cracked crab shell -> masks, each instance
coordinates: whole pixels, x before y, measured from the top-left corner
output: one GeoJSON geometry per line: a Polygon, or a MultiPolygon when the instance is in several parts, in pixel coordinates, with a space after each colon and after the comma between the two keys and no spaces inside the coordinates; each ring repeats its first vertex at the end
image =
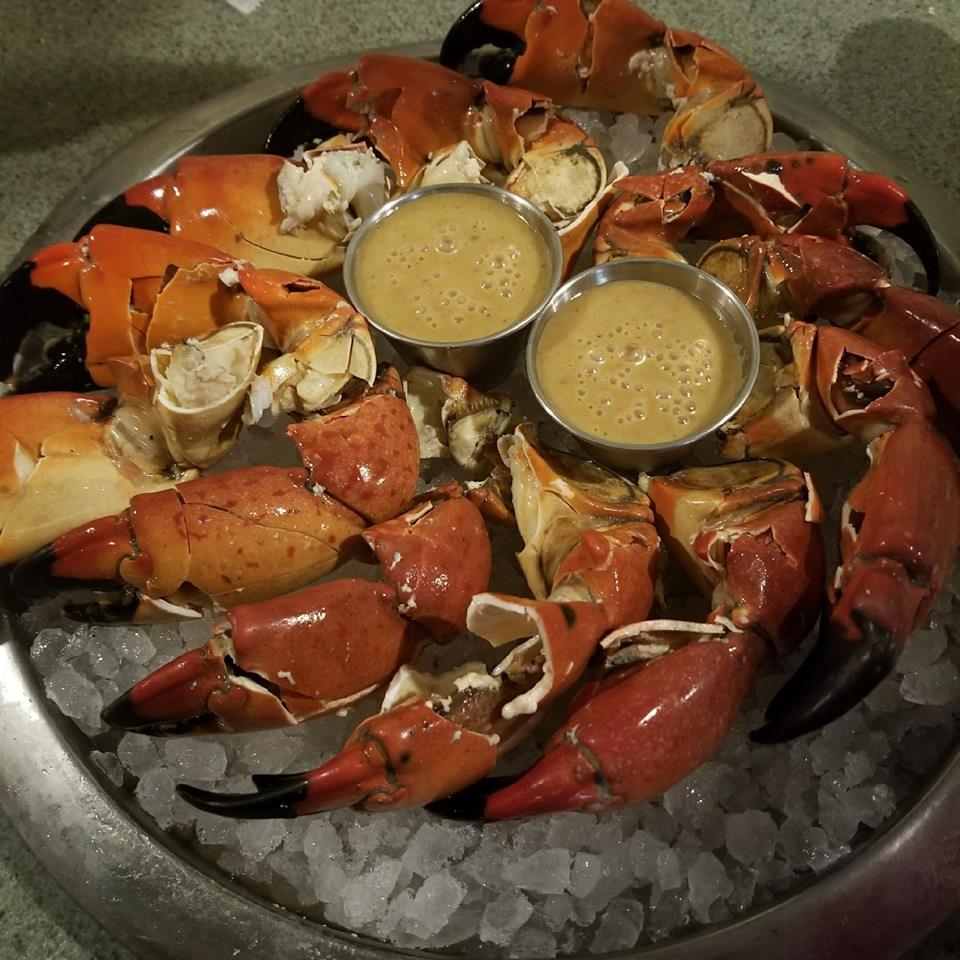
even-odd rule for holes
{"type": "Polygon", "coordinates": [[[249,386],[257,370],[263,338],[263,329],[256,324],[244,322],[227,325],[203,337],[156,349],[151,352],[151,368],[157,384],[156,407],[168,447],[176,462],[191,464],[201,469],[211,466],[225,456],[233,446],[240,428],[240,416],[249,386]]]}
{"type": "Polygon", "coordinates": [[[0,567],[18,560],[72,528],[108,513],[123,510],[134,495],[171,486],[172,480],[143,473],[133,463],[122,464],[112,456],[105,439],[112,400],[71,393],[42,393],[0,398],[0,567]]]}

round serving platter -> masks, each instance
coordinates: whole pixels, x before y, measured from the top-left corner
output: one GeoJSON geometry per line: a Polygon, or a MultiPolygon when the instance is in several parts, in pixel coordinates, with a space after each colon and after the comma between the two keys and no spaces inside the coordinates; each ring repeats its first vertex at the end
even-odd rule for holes
{"type": "MultiPolygon", "coordinates": [[[[443,956],[386,945],[291,914],[234,882],[148,818],[129,793],[113,785],[91,760],[87,737],[47,699],[28,659],[29,638],[0,614],[0,801],[26,842],[63,887],[125,945],[145,958],[236,960],[269,957],[284,960],[443,956]]],[[[641,960],[719,960],[761,955],[796,960],[812,957],[881,960],[898,956],[960,904],[960,749],[956,749],[901,817],[877,832],[855,855],[802,889],[726,923],[622,955],[641,960]]],[[[183,154],[255,151],[298,89],[322,73],[352,65],[355,55],[304,66],[240,86],[164,121],[116,152],[61,202],[25,245],[14,264],[46,245],[72,237],[94,212],[131,184],[168,169],[183,154]]],[[[947,289],[960,289],[960,208],[930,184],[820,108],[761,78],[777,127],[792,136],[847,155],[859,166],[885,173],[903,183],[928,220],[940,244],[943,281],[947,289]]],[[[438,44],[421,44],[392,50],[410,56],[435,58],[438,44]]]]}

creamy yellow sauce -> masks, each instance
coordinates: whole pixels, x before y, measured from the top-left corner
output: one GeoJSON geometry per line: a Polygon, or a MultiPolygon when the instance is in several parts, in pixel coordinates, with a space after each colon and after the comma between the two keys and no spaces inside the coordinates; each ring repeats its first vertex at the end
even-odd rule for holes
{"type": "Polygon", "coordinates": [[[464,341],[484,337],[505,329],[529,314],[546,295],[550,277],[548,254],[541,237],[511,207],[491,197],[468,193],[446,192],[424,197],[401,206],[370,231],[357,254],[354,284],[361,303],[373,320],[403,335],[438,342],[464,341]]]}
{"type": "Polygon", "coordinates": [[[635,280],[618,280],[588,289],[559,309],[542,331],[535,358],[537,375],[547,399],[560,416],[584,432],[605,440],[633,444],[654,444],[672,441],[698,432],[722,415],[733,399],[742,380],[743,357],[731,333],[708,307],[687,293],[661,284],[635,280]]]}

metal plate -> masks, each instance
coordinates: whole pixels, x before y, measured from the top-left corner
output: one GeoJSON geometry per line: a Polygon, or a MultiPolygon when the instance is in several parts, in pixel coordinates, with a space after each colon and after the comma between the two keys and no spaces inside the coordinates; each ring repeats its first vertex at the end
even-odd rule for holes
{"type": "MultiPolygon", "coordinates": [[[[0,801],[28,845],[69,893],[127,946],[144,957],[177,960],[320,960],[372,960],[389,956],[434,957],[440,954],[403,950],[329,928],[287,912],[243,888],[171,836],[158,829],[127,793],[114,787],[90,761],[87,738],[46,699],[29,663],[26,646],[5,620],[0,627],[0,801]]],[[[782,960],[881,960],[898,956],[960,904],[960,750],[956,750],[900,819],[878,832],[853,858],[804,888],[745,916],[663,944],[623,954],[642,960],[724,960],[770,955],[782,960]]],[[[184,154],[255,151],[295,91],[323,72],[352,65],[355,56],[317,63],[249,83],[214,98],[152,128],[112,156],[58,205],[27,243],[16,262],[45,245],[71,237],[94,212],[129,185],[160,172],[184,154]]],[[[928,219],[940,243],[945,286],[960,289],[960,209],[938,190],[835,118],[770,81],[762,81],[780,130],[849,155],[859,166],[883,172],[903,183],[928,219]]],[[[439,46],[424,44],[394,50],[410,56],[434,57],[439,46]]]]}

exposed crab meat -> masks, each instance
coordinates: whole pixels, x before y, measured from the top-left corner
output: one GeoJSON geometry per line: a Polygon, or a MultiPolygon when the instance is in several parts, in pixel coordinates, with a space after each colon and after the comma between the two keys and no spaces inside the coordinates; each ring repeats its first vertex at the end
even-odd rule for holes
{"type": "Polygon", "coordinates": [[[170,347],[158,347],[151,352],[151,368],[157,384],[156,407],[168,447],[176,462],[206,468],[219,461],[233,445],[241,425],[241,413],[249,387],[259,364],[264,329],[253,323],[230,324],[201,338],[192,338],[170,347]]]}
{"type": "Polygon", "coordinates": [[[514,401],[504,393],[485,393],[474,388],[461,378],[420,367],[408,369],[405,381],[407,401],[416,424],[422,458],[449,457],[472,474],[493,466],[496,455],[495,443],[511,424],[514,401]]]}
{"type": "Polygon", "coordinates": [[[345,243],[361,223],[385,202],[389,194],[386,172],[388,167],[364,144],[322,145],[316,149],[306,151],[298,162],[285,161],[277,176],[280,204],[285,215],[280,227],[281,232],[294,233],[304,226],[311,226],[339,243],[345,243]]]}

